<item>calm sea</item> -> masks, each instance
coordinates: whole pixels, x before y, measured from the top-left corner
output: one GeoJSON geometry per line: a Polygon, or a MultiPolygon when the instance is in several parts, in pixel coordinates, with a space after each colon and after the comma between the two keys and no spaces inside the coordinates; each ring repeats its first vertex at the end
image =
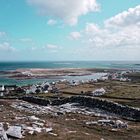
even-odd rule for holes
{"type": "MultiPolygon", "coordinates": [[[[131,69],[140,70],[140,61],[58,61],[53,61],[49,62],[0,62],[0,71],[4,71],[20,69],[25,68],[52,68],[50,69],[57,68],[120,68],[131,69]]],[[[4,75],[0,75],[0,85],[3,84],[14,84],[21,85],[32,84],[41,82],[46,81],[53,81],[57,79],[39,79],[21,80],[20,81],[18,80],[11,79],[4,77],[2,76],[4,75]]],[[[98,78],[99,75],[98,75],[91,77],[80,77],[83,78],[87,79],[90,78],[98,78]]]]}

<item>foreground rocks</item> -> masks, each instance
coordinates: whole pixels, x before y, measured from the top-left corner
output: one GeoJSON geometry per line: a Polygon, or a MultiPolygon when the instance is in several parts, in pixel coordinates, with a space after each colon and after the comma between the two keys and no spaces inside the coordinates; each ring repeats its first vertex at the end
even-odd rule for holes
{"type": "Polygon", "coordinates": [[[105,119],[103,120],[94,121],[86,122],[86,125],[96,125],[105,126],[109,126],[113,128],[113,130],[116,129],[114,130],[118,129],[127,128],[128,126],[126,122],[122,122],[121,120],[111,120],[107,119],[106,121],[105,119]]]}
{"type": "Polygon", "coordinates": [[[3,123],[0,123],[0,140],[8,140],[8,139],[7,135],[3,127],[3,123]]]}
{"type": "Polygon", "coordinates": [[[22,133],[22,139],[27,140],[32,140],[30,139],[36,140],[40,139],[42,140],[46,140],[55,139],[53,140],[61,139],[59,140],[68,139],[81,139],[85,140],[88,139],[101,140],[101,138],[113,140],[116,139],[121,139],[121,138],[125,140],[128,135],[130,136],[126,140],[132,140],[131,134],[133,138],[139,140],[139,132],[140,128],[139,122],[136,123],[132,121],[127,121],[122,119],[111,113],[95,108],[91,108],[82,106],[78,103],[68,103],[60,105],[49,105],[45,106],[34,104],[27,102],[19,100],[1,100],[0,103],[1,112],[0,115],[0,121],[3,127],[2,128],[3,132],[1,136],[4,137],[5,134],[8,139],[15,139],[20,138],[22,133]],[[8,131],[13,131],[11,132],[8,131]]]}
{"type": "Polygon", "coordinates": [[[20,120],[22,122],[26,122],[24,123],[20,123],[16,125],[11,125],[7,122],[8,123],[2,122],[0,124],[0,140],[9,140],[9,138],[19,139],[24,138],[27,134],[34,135],[32,134],[43,133],[41,132],[46,133],[52,133],[53,129],[50,127],[45,127],[45,121],[38,118],[34,116],[29,116],[23,117],[24,116],[20,117],[15,117],[15,120],[20,120]],[[5,126],[6,124],[8,129],[6,129],[4,128],[4,124],[5,126]]]}

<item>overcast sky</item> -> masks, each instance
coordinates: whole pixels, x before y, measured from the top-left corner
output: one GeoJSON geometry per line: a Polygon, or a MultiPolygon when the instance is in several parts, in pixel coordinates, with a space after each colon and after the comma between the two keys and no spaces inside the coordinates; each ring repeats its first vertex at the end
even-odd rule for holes
{"type": "Polygon", "coordinates": [[[136,60],[140,61],[140,0],[0,0],[0,61],[32,61],[41,60],[45,61],[50,60],[136,60]]]}

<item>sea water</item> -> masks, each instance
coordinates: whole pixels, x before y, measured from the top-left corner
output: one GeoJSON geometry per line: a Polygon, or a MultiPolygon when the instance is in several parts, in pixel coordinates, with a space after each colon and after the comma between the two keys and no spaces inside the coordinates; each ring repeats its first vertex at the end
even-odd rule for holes
{"type": "MultiPolygon", "coordinates": [[[[136,70],[140,70],[140,61],[51,61],[47,62],[0,62],[0,71],[6,71],[19,69],[32,68],[45,68],[49,69],[60,68],[106,68],[113,69],[111,68],[123,69],[136,70]]],[[[51,82],[53,81],[62,79],[62,77],[59,77],[52,79],[33,79],[19,80],[11,79],[6,77],[1,74],[0,77],[0,85],[5,84],[12,84],[23,85],[39,83],[46,81],[51,82]]],[[[98,76],[102,76],[99,73],[91,76],[82,76],[76,77],[78,76],[68,77],[63,77],[64,78],[73,79],[75,78],[79,80],[86,79],[86,80],[90,79],[94,79],[100,77],[98,76]]]]}

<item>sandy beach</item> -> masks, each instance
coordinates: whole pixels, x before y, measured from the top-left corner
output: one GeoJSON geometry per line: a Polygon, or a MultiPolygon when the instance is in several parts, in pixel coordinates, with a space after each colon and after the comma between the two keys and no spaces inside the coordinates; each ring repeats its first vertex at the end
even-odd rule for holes
{"type": "Polygon", "coordinates": [[[124,69],[103,69],[89,68],[91,69],[83,68],[66,68],[50,69],[44,69],[36,68],[33,68],[29,69],[19,69],[15,70],[7,71],[5,73],[3,72],[5,76],[8,76],[6,77],[11,78],[19,80],[29,79],[40,78],[40,79],[43,78],[50,78],[66,76],[89,76],[96,73],[101,73],[114,72],[119,70],[121,71],[124,69]]]}

